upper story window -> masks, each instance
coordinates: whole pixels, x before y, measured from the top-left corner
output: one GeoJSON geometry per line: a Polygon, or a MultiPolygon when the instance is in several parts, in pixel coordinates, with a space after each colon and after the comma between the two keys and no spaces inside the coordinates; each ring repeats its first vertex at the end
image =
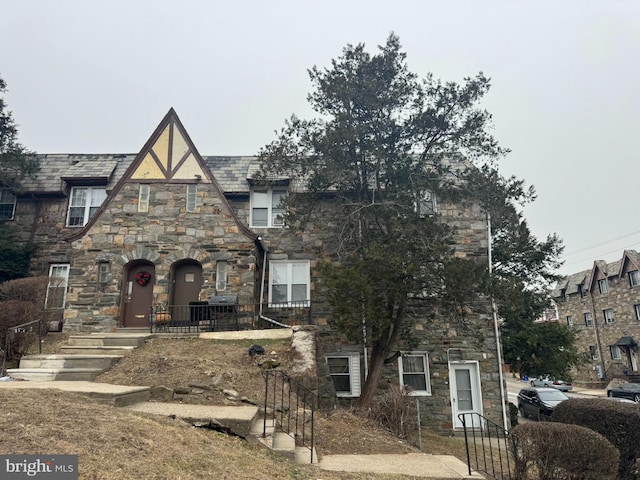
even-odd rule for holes
{"type": "Polygon", "coordinates": [[[585,312],[584,315],[585,325],[588,327],[593,326],[593,318],[591,312],[585,312]]]}
{"type": "Polygon", "coordinates": [[[310,266],[309,261],[272,261],[270,263],[270,281],[269,302],[273,304],[286,304],[289,306],[307,306],[310,298],[310,266]]]}
{"type": "Polygon", "coordinates": [[[628,273],[629,276],[630,286],[633,287],[640,285],[640,271],[636,270],[628,273]]]}
{"type": "Polygon", "coordinates": [[[433,215],[437,213],[437,208],[435,195],[432,192],[426,191],[425,192],[421,192],[417,195],[416,206],[416,210],[418,214],[422,217],[429,216],[433,215]]]}
{"type": "Polygon", "coordinates": [[[67,221],[67,226],[72,227],[80,227],[84,226],[100,207],[106,198],[106,189],[103,187],[72,187],[71,191],[68,214],[67,221]]]}
{"type": "Polygon", "coordinates": [[[431,388],[429,375],[428,356],[427,352],[408,352],[402,354],[399,358],[399,376],[400,384],[411,388],[410,395],[420,396],[431,395],[431,388]]]}
{"type": "Polygon", "coordinates": [[[571,328],[572,326],[573,328],[574,322],[572,316],[567,316],[566,318],[567,326],[571,328]]]}
{"type": "Polygon", "coordinates": [[[635,304],[634,307],[635,314],[636,320],[640,320],[640,304],[635,304]]]}
{"type": "Polygon", "coordinates": [[[69,264],[51,264],[49,272],[49,278],[46,295],[45,304],[45,308],[54,309],[62,309],[65,307],[66,295],[69,271],[69,264]]]}
{"type": "Polygon", "coordinates": [[[579,285],[579,291],[581,298],[585,298],[588,294],[588,291],[585,285],[579,285]]]}
{"type": "Polygon", "coordinates": [[[16,195],[8,189],[4,188],[0,190],[0,220],[11,220],[14,218],[15,210],[17,199],[16,195]]]}
{"type": "Polygon", "coordinates": [[[187,184],[187,189],[186,210],[188,213],[192,213],[196,212],[197,184],[187,184]]]}
{"type": "Polygon", "coordinates": [[[609,289],[608,279],[602,279],[600,280],[598,280],[598,284],[599,290],[601,294],[608,293],[609,289]]]}
{"type": "Polygon", "coordinates": [[[613,324],[614,322],[614,314],[612,309],[604,309],[603,312],[604,322],[607,324],[613,324]]]}
{"type": "Polygon", "coordinates": [[[598,360],[599,357],[598,356],[597,350],[595,345],[591,345],[587,348],[589,348],[589,354],[593,361],[594,360],[598,360]]]}
{"type": "Polygon", "coordinates": [[[282,227],[284,224],[284,210],[281,206],[282,201],[287,194],[286,189],[260,189],[256,188],[251,190],[251,214],[250,225],[253,227],[282,227]]]}
{"type": "Polygon", "coordinates": [[[361,392],[360,371],[360,361],[359,354],[353,353],[354,354],[332,355],[328,355],[325,357],[327,364],[330,377],[333,383],[337,397],[359,397],[361,392]]]}
{"type": "Polygon", "coordinates": [[[150,184],[140,184],[139,189],[138,211],[143,213],[148,212],[149,207],[150,193],[150,184]]]}

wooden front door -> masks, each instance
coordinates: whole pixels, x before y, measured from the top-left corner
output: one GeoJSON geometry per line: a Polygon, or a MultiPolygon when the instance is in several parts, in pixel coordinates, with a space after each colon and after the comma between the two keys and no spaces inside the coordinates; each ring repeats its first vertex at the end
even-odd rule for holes
{"type": "Polygon", "coordinates": [[[122,326],[132,328],[148,328],[150,325],[150,312],[153,299],[153,286],[155,282],[155,269],[153,265],[148,263],[132,265],[127,269],[127,273],[123,290],[124,298],[124,305],[122,317],[122,326]]]}
{"type": "Polygon", "coordinates": [[[171,304],[177,306],[188,306],[190,302],[198,301],[203,282],[202,267],[197,263],[185,262],[177,264],[174,268],[173,279],[173,289],[172,293],[171,304]]]}

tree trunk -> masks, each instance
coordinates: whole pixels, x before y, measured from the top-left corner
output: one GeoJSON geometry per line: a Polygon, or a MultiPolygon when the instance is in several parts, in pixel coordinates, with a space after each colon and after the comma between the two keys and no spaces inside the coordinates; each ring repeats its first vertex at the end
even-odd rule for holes
{"type": "Polygon", "coordinates": [[[356,404],[356,408],[363,410],[369,410],[371,405],[382,375],[383,367],[386,356],[380,347],[374,347],[372,350],[371,356],[368,367],[368,376],[362,388],[361,394],[356,404]]]}

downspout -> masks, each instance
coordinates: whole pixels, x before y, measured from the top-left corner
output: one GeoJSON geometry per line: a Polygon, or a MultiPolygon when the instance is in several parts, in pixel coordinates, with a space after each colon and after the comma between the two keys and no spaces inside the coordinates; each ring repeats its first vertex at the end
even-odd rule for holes
{"type": "MultiPolygon", "coordinates": [[[[503,375],[503,366],[501,346],[498,321],[497,310],[493,296],[491,296],[491,304],[493,317],[495,340],[496,338],[496,350],[499,376],[500,390],[502,408],[503,426],[504,430],[508,431],[506,407],[505,382],[503,375]]],[[[488,252],[489,274],[492,277],[492,238],[490,214],[487,211],[488,252]]]]}
{"type": "Polygon", "coordinates": [[[267,257],[268,251],[262,241],[262,237],[258,235],[257,239],[264,252],[263,258],[263,262],[261,283],[259,305],[259,317],[261,319],[263,311],[263,304],[265,283],[266,271],[267,257]]]}
{"type": "Polygon", "coordinates": [[[595,301],[590,289],[588,292],[591,302],[591,311],[593,323],[594,333],[597,349],[599,357],[599,366],[601,370],[601,374],[598,379],[605,382],[607,381],[607,377],[603,352],[601,341],[599,333],[599,327],[596,313],[595,308],[595,301]]]}

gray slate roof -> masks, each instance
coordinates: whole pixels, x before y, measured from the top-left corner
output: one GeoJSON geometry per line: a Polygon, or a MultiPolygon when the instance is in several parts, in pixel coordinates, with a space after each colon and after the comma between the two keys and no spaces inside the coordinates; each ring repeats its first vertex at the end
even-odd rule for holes
{"type": "MultiPolygon", "coordinates": [[[[39,156],[41,169],[34,176],[25,178],[20,183],[22,192],[29,193],[54,194],[65,192],[65,183],[63,179],[77,179],[77,183],[82,183],[83,179],[104,178],[109,191],[121,177],[135,158],[137,154],[97,154],[93,155],[79,154],[44,154],[39,156]]],[[[212,173],[224,193],[249,193],[248,177],[251,165],[256,163],[257,158],[252,156],[236,156],[232,157],[212,156],[205,156],[204,160],[206,165],[212,173]]]]}
{"type": "MultiPolygon", "coordinates": [[[[560,297],[563,289],[567,295],[578,293],[578,286],[583,285],[588,288],[591,277],[594,272],[594,268],[586,270],[569,275],[559,280],[552,293],[553,297],[560,297]]],[[[605,274],[607,278],[621,275],[623,264],[623,258],[609,263],[602,260],[595,260],[594,265],[605,274]]],[[[623,255],[625,255],[635,263],[635,265],[640,265],[640,255],[634,250],[624,250],[623,255]]]]}

